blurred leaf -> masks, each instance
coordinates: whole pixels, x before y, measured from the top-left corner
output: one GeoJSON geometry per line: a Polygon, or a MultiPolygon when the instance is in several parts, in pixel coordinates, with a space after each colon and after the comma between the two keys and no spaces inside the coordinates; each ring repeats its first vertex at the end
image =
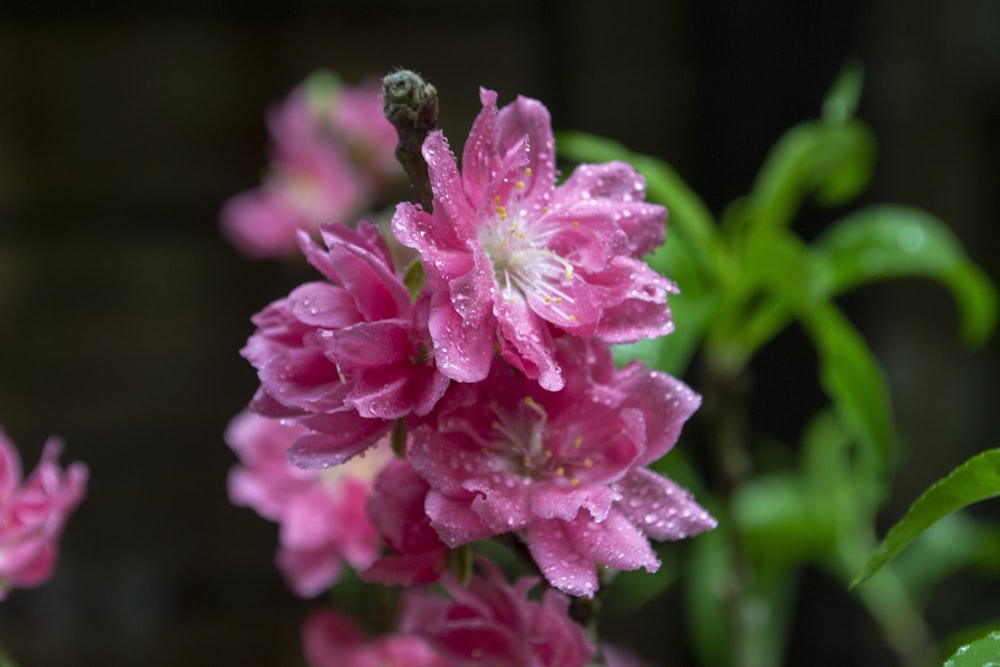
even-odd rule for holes
{"type": "Polygon", "coordinates": [[[824,120],[835,122],[842,122],[853,116],[857,107],[863,87],[864,75],[864,68],[859,60],[850,60],[845,64],[823,103],[822,114],[824,120]]]}
{"type": "Polygon", "coordinates": [[[982,638],[962,647],[944,663],[944,667],[1000,667],[1000,631],[996,631],[982,638]]]}
{"type": "Polygon", "coordinates": [[[969,567],[987,566],[996,561],[1000,550],[1000,531],[996,527],[962,512],[958,512],[945,517],[928,528],[920,538],[898,555],[894,563],[895,569],[913,599],[918,601],[930,594],[935,585],[958,570],[969,567]]]}
{"type": "Polygon", "coordinates": [[[819,203],[830,206],[844,203],[852,199],[865,188],[870,180],[876,153],[875,141],[868,127],[859,121],[848,120],[836,123],[816,121],[801,124],[790,129],[771,150],[755,183],[742,217],[750,234],[759,228],[774,229],[789,226],[807,193],[814,192],[819,203]]]}
{"type": "Polygon", "coordinates": [[[610,588],[609,595],[605,603],[604,611],[613,616],[630,613],[645,605],[665,592],[667,588],[677,581],[680,574],[679,552],[675,543],[657,544],[657,554],[661,562],[660,568],[654,573],[649,573],[644,570],[621,571],[616,573],[610,588]]]}
{"type": "Polygon", "coordinates": [[[959,305],[966,340],[973,344],[982,344],[994,329],[997,317],[997,291],[982,271],[969,261],[959,242],[941,220],[922,210],[900,206],[881,205],[865,208],[837,222],[817,240],[815,245],[829,256],[833,274],[834,290],[839,293],[870,281],[901,276],[919,276],[939,280],[951,290],[959,305]]]}
{"type": "Polygon", "coordinates": [[[736,488],[731,501],[732,517],[740,532],[747,552],[760,569],[783,569],[808,560],[830,549],[834,543],[834,527],[827,507],[813,502],[813,496],[797,473],[784,472],[761,476],[743,483],[736,488]]]}
{"type": "Polygon", "coordinates": [[[732,636],[727,615],[728,603],[725,597],[732,571],[732,560],[725,534],[719,529],[699,536],[692,544],[692,552],[687,564],[685,587],[686,616],[691,625],[691,636],[699,665],[706,667],[728,667],[730,663],[730,640],[732,636]]]}
{"type": "Polygon", "coordinates": [[[884,540],[851,584],[852,588],[862,583],[873,575],[932,524],[951,513],[968,505],[1000,494],[1000,448],[986,451],[970,459],[928,489],[921,497],[916,500],[902,520],[892,527],[884,540]]]}
{"type": "Polygon", "coordinates": [[[880,368],[864,340],[850,322],[831,304],[821,303],[804,313],[802,321],[819,354],[820,366],[819,373],[821,383],[841,418],[856,431],[861,443],[867,445],[877,457],[871,462],[883,471],[895,454],[895,438],[891,414],[888,389],[880,368]]]}
{"type": "Polygon", "coordinates": [[[832,276],[826,257],[816,253],[793,234],[785,230],[773,230],[761,229],[746,239],[744,253],[744,280],[752,284],[762,284],[768,287],[768,296],[776,299],[780,302],[805,307],[827,296],[833,283],[832,276]]]}

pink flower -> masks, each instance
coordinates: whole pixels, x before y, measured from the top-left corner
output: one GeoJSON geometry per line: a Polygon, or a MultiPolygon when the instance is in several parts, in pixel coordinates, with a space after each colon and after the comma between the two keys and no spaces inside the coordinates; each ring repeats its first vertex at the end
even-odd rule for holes
{"type": "Polygon", "coordinates": [[[452,547],[510,531],[520,531],[539,566],[553,586],[577,595],[592,595],[597,588],[596,563],[619,569],[656,569],[659,564],[647,539],[675,539],[710,528],[715,522],[676,485],[642,467],[664,456],[676,441],[684,422],[697,408],[701,399],[679,380],[634,363],[617,372],[607,347],[570,336],[555,340],[556,360],[567,369],[567,385],[561,392],[548,392],[503,364],[496,364],[488,378],[479,384],[453,384],[432,417],[412,432],[411,465],[431,484],[424,508],[443,541],[452,547]]]}
{"type": "Polygon", "coordinates": [[[85,495],[88,470],[82,463],[71,464],[64,472],[57,463],[63,444],[52,438],[46,443],[38,467],[23,483],[20,456],[12,443],[0,429],[0,601],[12,587],[35,587],[50,577],[58,558],[58,542],[68,516],[74,511],[85,495]]]}
{"type": "Polygon", "coordinates": [[[357,569],[367,568],[378,555],[381,543],[366,514],[365,503],[375,476],[391,457],[387,443],[372,449],[363,456],[330,470],[304,470],[291,465],[286,458],[286,451],[304,431],[302,427],[283,425],[277,421],[245,412],[234,418],[226,432],[226,441],[240,458],[240,464],[232,469],[229,478],[229,496],[234,504],[253,507],[261,516],[280,523],[280,545],[277,556],[277,563],[291,589],[301,597],[312,597],[327,589],[338,580],[345,561],[357,569]]]}
{"type": "Polygon", "coordinates": [[[476,665],[495,667],[584,667],[595,653],[584,632],[568,615],[569,598],[549,588],[537,602],[526,597],[538,582],[537,578],[523,577],[513,586],[508,585],[497,568],[484,561],[479,564],[486,569],[486,577],[475,577],[466,588],[449,577],[442,583],[450,598],[442,597],[421,589],[410,589],[405,593],[404,614],[401,624],[402,631],[425,638],[441,655],[447,656],[449,667],[476,665]]]}
{"type": "Polygon", "coordinates": [[[448,663],[438,656],[422,638],[412,635],[391,635],[372,640],[366,639],[362,631],[347,619],[331,610],[322,610],[312,614],[303,626],[303,645],[307,663],[311,667],[449,667],[448,663]]]}
{"type": "Polygon", "coordinates": [[[331,122],[352,160],[359,168],[359,172],[371,180],[370,186],[374,192],[383,192],[402,172],[401,167],[395,156],[395,149],[398,142],[398,136],[394,127],[384,116],[382,101],[382,85],[380,80],[370,80],[355,88],[345,87],[341,89],[330,111],[331,122]]]}
{"type": "Polygon", "coordinates": [[[302,228],[314,233],[321,223],[355,218],[367,212],[390,188],[402,172],[394,157],[396,138],[394,127],[382,116],[379,82],[371,81],[358,88],[342,86],[332,76],[321,73],[312,77],[294,90],[282,104],[269,113],[268,123],[271,137],[271,165],[261,187],[235,196],[224,207],[220,218],[223,232],[240,251],[251,257],[273,257],[291,254],[296,249],[296,231],[302,228]]]}
{"type": "Polygon", "coordinates": [[[422,146],[434,192],[433,215],[408,202],[398,205],[392,228],[400,242],[418,251],[431,284],[437,289],[431,305],[430,330],[441,371],[459,382],[477,382],[486,378],[497,342],[505,359],[549,390],[560,390],[564,384],[562,371],[554,358],[553,337],[563,332],[618,344],[669,333],[673,327],[666,296],[677,288],[638,259],[663,241],[666,210],[644,202],[645,185],[640,175],[623,162],[580,166],[561,186],[555,187],[554,143],[548,111],[539,101],[522,98],[498,111],[495,91],[481,90],[483,109],[474,123],[464,150],[460,174],[443,133],[432,133],[422,146]]]}
{"type": "Polygon", "coordinates": [[[369,517],[382,539],[397,553],[379,558],[371,567],[360,574],[361,578],[370,582],[394,585],[426,584],[438,580],[447,564],[449,549],[439,538],[424,510],[425,501],[429,486],[406,461],[394,460],[383,469],[376,480],[367,504],[369,517]]]}
{"type": "Polygon", "coordinates": [[[289,453],[294,464],[306,467],[324,467],[341,463],[364,450],[388,432],[394,420],[412,414],[428,414],[447,387],[448,379],[437,371],[427,331],[428,294],[411,304],[407,289],[395,273],[386,243],[372,223],[361,221],[356,231],[339,224],[322,225],[320,232],[329,250],[319,247],[302,231],[299,238],[307,258],[330,282],[311,282],[298,287],[287,297],[272,304],[252,319],[258,327],[241,353],[257,368],[261,386],[251,408],[266,416],[290,419],[307,428],[289,453]]]}
{"type": "Polygon", "coordinates": [[[346,219],[362,209],[364,194],[351,165],[341,155],[321,145],[304,145],[284,151],[273,159],[270,174],[260,188],[242,193],[232,198],[223,208],[221,222],[223,232],[240,251],[249,257],[261,258],[289,255],[297,248],[297,229],[316,230],[321,222],[346,219]]]}

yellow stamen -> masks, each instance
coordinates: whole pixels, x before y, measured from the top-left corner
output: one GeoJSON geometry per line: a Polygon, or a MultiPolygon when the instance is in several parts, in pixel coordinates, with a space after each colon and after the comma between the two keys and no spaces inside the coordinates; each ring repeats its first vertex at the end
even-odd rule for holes
{"type": "Polygon", "coordinates": [[[498,206],[496,207],[496,211],[499,215],[501,220],[503,221],[507,220],[508,216],[507,209],[503,206],[498,206]]]}
{"type": "Polygon", "coordinates": [[[585,458],[584,462],[584,466],[587,468],[592,468],[594,464],[593,463],[592,459],[588,458],[585,458]]]}
{"type": "Polygon", "coordinates": [[[574,442],[574,446],[577,448],[581,447],[582,443],[582,436],[578,435],[575,439],[574,442]]]}
{"type": "Polygon", "coordinates": [[[573,221],[572,222],[572,227],[574,228],[578,228],[579,226],[579,221],[575,220],[573,221]]]}
{"type": "Polygon", "coordinates": [[[525,185],[523,181],[517,181],[514,186],[518,189],[522,189],[526,186],[525,185]]]}
{"type": "Polygon", "coordinates": [[[524,172],[526,177],[530,177],[532,174],[533,173],[531,168],[529,167],[527,168],[526,168],[524,172]]]}
{"type": "Polygon", "coordinates": [[[558,476],[563,476],[565,475],[565,471],[564,467],[560,466],[556,468],[555,473],[558,476]]]}

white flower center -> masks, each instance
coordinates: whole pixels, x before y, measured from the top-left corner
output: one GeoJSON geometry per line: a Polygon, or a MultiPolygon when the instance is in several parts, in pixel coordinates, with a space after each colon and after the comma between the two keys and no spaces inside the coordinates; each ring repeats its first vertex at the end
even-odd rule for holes
{"type": "Polygon", "coordinates": [[[515,303],[520,299],[532,298],[534,310],[543,310],[538,314],[555,323],[574,323],[577,317],[571,313],[573,300],[569,286],[574,277],[574,268],[571,263],[548,247],[548,241],[557,230],[529,217],[529,211],[517,208],[521,200],[517,195],[525,185],[519,180],[515,185],[514,196],[504,204],[498,195],[493,214],[482,227],[480,239],[485,253],[491,262],[496,283],[504,300],[515,303]]]}

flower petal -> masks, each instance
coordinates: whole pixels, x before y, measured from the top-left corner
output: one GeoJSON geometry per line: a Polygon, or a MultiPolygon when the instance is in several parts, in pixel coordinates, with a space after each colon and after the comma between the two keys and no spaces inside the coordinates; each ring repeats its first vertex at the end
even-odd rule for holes
{"type": "Polygon", "coordinates": [[[533,522],[525,528],[525,540],[533,559],[548,581],[556,588],[565,593],[572,595],[592,597],[598,588],[598,582],[595,564],[581,555],[566,533],[567,522],[553,519],[533,522]]]}
{"type": "Polygon", "coordinates": [[[670,480],[647,469],[636,469],[614,486],[625,498],[617,504],[618,509],[651,538],[658,540],[675,540],[695,535],[715,527],[717,522],[699,505],[695,502],[690,492],[670,480]]]}

